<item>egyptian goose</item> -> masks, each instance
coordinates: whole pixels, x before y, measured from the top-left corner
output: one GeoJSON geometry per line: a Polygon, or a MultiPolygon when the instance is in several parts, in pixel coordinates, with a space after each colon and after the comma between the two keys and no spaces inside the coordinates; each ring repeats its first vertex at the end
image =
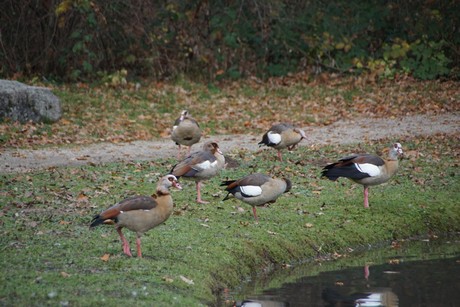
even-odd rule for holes
{"type": "Polygon", "coordinates": [[[217,175],[221,169],[225,168],[225,158],[216,142],[206,142],[203,146],[202,150],[193,153],[177,164],[169,172],[178,178],[182,177],[196,181],[197,202],[202,204],[209,203],[201,199],[201,182],[217,175]]]}
{"type": "Polygon", "coordinates": [[[90,228],[103,224],[115,224],[116,229],[121,239],[124,253],[129,256],[132,256],[128,242],[122,232],[122,228],[125,227],[132,231],[136,232],[137,236],[136,242],[137,246],[137,256],[142,259],[141,244],[141,236],[149,230],[161,224],[167,220],[173,211],[173,201],[170,193],[169,188],[173,187],[178,189],[182,189],[175,176],[170,174],[161,178],[157,184],[156,193],[152,196],[135,196],[125,199],[97,215],[93,219],[90,225],[90,228]]]}
{"type": "Polygon", "coordinates": [[[202,132],[196,120],[189,116],[187,110],[183,110],[180,117],[176,119],[172,130],[171,139],[179,146],[178,155],[178,159],[180,158],[181,146],[182,145],[188,146],[188,156],[191,150],[191,146],[199,142],[202,136],[202,132]]]}
{"type": "Polygon", "coordinates": [[[290,179],[275,179],[263,174],[258,173],[254,173],[238,180],[229,180],[222,182],[221,186],[226,186],[227,195],[223,200],[228,200],[231,193],[236,198],[252,206],[253,208],[253,214],[256,221],[258,221],[256,210],[256,206],[261,206],[270,203],[274,203],[280,195],[291,190],[292,185],[290,179]]]}
{"type": "Polygon", "coordinates": [[[302,139],[306,139],[305,132],[301,129],[287,123],[281,123],[272,126],[263,136],[261,141],[258,143],[259,147],[265,145],[274,148],[278,150],[278,157],[281,162],[282,160],[281,149],[287,148],[288,150],[292,150],[302,139]]]}
{"type": "Polygon", "coordinates": [[[364,186],[364,207],[369,208],[368,195],[368,190],[370,186],[377,185],[387,182],[398,170],[398,157],[403,154],[401,143],[396,143],[389,149],[388,159],[386,160],[374,155],[368,154],[358,154],[345,157],[334,163],[325,166],[322,171],[322,175],[333,181],[337,180],[340,177],[345,177],[355,182],[364,186]]]}

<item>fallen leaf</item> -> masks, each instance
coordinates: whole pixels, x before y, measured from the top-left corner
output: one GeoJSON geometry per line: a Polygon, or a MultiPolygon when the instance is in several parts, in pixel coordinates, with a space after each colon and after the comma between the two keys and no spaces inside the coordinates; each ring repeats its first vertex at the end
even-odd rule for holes
{"type": "Polygon", "coordinates": [[[86,202],[88,201],[88,197],[83,193],[80,193],[77,197],[77,201],[82,202],[86,202]]]}
{"type": "Polygon", "coordinates": [[[171,133],[171,131],[169,128],[164,130],[160,133],[160,137],[162,138],[166,138],[170,137],[171,133]]]}
{"type": "Polygon", "coordinates": [[[163,275],[162,280],[168,283],[170,283],[174,282],[174,279],[168,276],[164,276],[163,275]]]}
{"type": "Polygon", "coordinates": [[[62,277],[67,278],[71,276],[71,275],[63,271],[63,272],[60,273],[62,277]]]}
{"type": "Polygon", "coordinates": [[[27,223],[27,225],[28,227],[33,228],[37,227],[38,223],[35,221],[34,221],[27,223]]]}
{"type": "Polygon", "coordinates": [[[107,262],[109,259],[110,258],[110,254],[105,254],[101,257],[100,258],[101,260],[105,262],[107,262]]]}
{"type": "Polygon", "coordinates": [[[55,291],[52,291],[48,293],[48,298],[52,299],[53,298],[54,298],[59,294],[55,291]]]}
{"type": "Polygon", "coordinates": [[[389,264],[399,264],[400,262],[400,260],[398,259],[390,259],[389,262],[389,264]]]}
{"type": "Polygon", "coordinates": [[[194,284],[193,280],[187,278],[182,275],[178,276],[182,279],[181,280],[190,285],[193,285],[194,284]]]}
{"type": "Polygon", "coordinates": [[[87,155],[83,155],[83,156],[76,157],[76,160],[86,160],[91,156],[87,155]]]}

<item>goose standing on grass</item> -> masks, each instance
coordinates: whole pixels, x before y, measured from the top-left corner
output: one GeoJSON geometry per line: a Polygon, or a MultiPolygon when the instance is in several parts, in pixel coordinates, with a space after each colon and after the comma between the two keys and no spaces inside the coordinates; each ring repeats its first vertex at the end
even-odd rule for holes
{"type": "Polygon", "coordinates": [[[274,148],[278,150],[278,157],[281,162],[282,160],[281,149],[287,148],[290,152],[302,139],[306,139],[305,132],[301,129],[287,123],[281,123],[272,126],[263,136],[261,141],[257,144],[260,146],[266,145],[266,146],[274,148]]]}
{"type": "Polygon", "coordinates": [[[334,163],[325,166],[322,171],[322,175],[333,181],[337,180],[340,177],[344,177],[364,186],[364,207],[369,208],[368,195],[369,186],[378,185],[386,182],[397,172],[399,164],[398,159],[403,153],[402,147],[400,143],[396,143],[389,149],[388,159],[386,160],[374,155],[368,154],[358,154],[345,157],[334,163]]]}
{"type": "Polygon", "coordinates": [[[202,150],[193,153],[177,164],[169,172],[178,178],[182,177],[196,181],[196,187],[197,195],[196,202],[202,204],[209,203],[201,199],[201,182],[209,179],[217,175],[225,166],[225,158],[218,145],[216,142],[206,142],[203,146],[202,150]]]}
{"type": "Polygon", "coordinates": [[[258,221],[256,210],[256,206],[261,206],[270,203],[274,203],[280,195],[291,190],[292,185],[290,179],[275,179],[263,174],[258,173],[254,173],[238,180],[229,180],[222,182],[221,186],[226,186],[227,195],[223,200],[228,200],[231,193],[236,198],[252,206],[253,208],[253,214],[256,221],[258,221]]]}
{"type": "Polygon", "coordinates": [[[125,227],[132,231],[136,232],[137,236],[136,240],[138,257],[142,259],[141,244],[141,236],[149,230],[161,224],[167,220],[173,211],[173,201],[170,193],[169,188],[173,187],[178,189],[182,189],[175,176],[171,175],[166,175],[160,179],[157,185],[156,192],[153,196],[136,196],[125,199],[122,201],[95,216],[90,224],[90,228],[103,224],[114,224],[122,242],[123,252],[128,256],[132,257],[129,244],[122,232],[122,228],[125,227]]]}
{"type": "Polygon", "coordinates": [[[181,145],[188,146],[188,156],[191,150],[191,146],[199,142],[202,136],[202,132],[196,120],[189,116],[187,110],[183,110],[180,117],[176,119],[172,130],[171,139],[177,144],[179,148],[178,153],[178,159],[180,159],[181,145]]]}

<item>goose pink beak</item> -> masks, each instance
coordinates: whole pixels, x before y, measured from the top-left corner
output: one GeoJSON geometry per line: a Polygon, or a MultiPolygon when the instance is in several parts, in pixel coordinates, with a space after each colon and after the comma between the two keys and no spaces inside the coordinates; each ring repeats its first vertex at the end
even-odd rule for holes
{"type": "Polygon", "coordinates": [[[180,190],[182,190],[182,187],[178,181],[173,181],[173,182],[172,186],[177,189],[180,190]]]}

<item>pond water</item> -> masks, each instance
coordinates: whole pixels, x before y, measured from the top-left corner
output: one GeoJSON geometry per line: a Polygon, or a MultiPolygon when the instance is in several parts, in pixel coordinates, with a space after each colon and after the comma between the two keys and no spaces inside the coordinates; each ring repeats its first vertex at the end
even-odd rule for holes
{"type": "Polygon", "coordinates": [[[408,241],[373,250],[352,253],[345,256],[335,255],[335,260],[302,264],[291,268],[272,272],[268,276],[260,275],[245,283],[238,289],[225,295],[223,305],[252,307],[257,306],[271,307],[280,306],[427,306],[460,306],[460,237],[445,239],[408,241]]]}

